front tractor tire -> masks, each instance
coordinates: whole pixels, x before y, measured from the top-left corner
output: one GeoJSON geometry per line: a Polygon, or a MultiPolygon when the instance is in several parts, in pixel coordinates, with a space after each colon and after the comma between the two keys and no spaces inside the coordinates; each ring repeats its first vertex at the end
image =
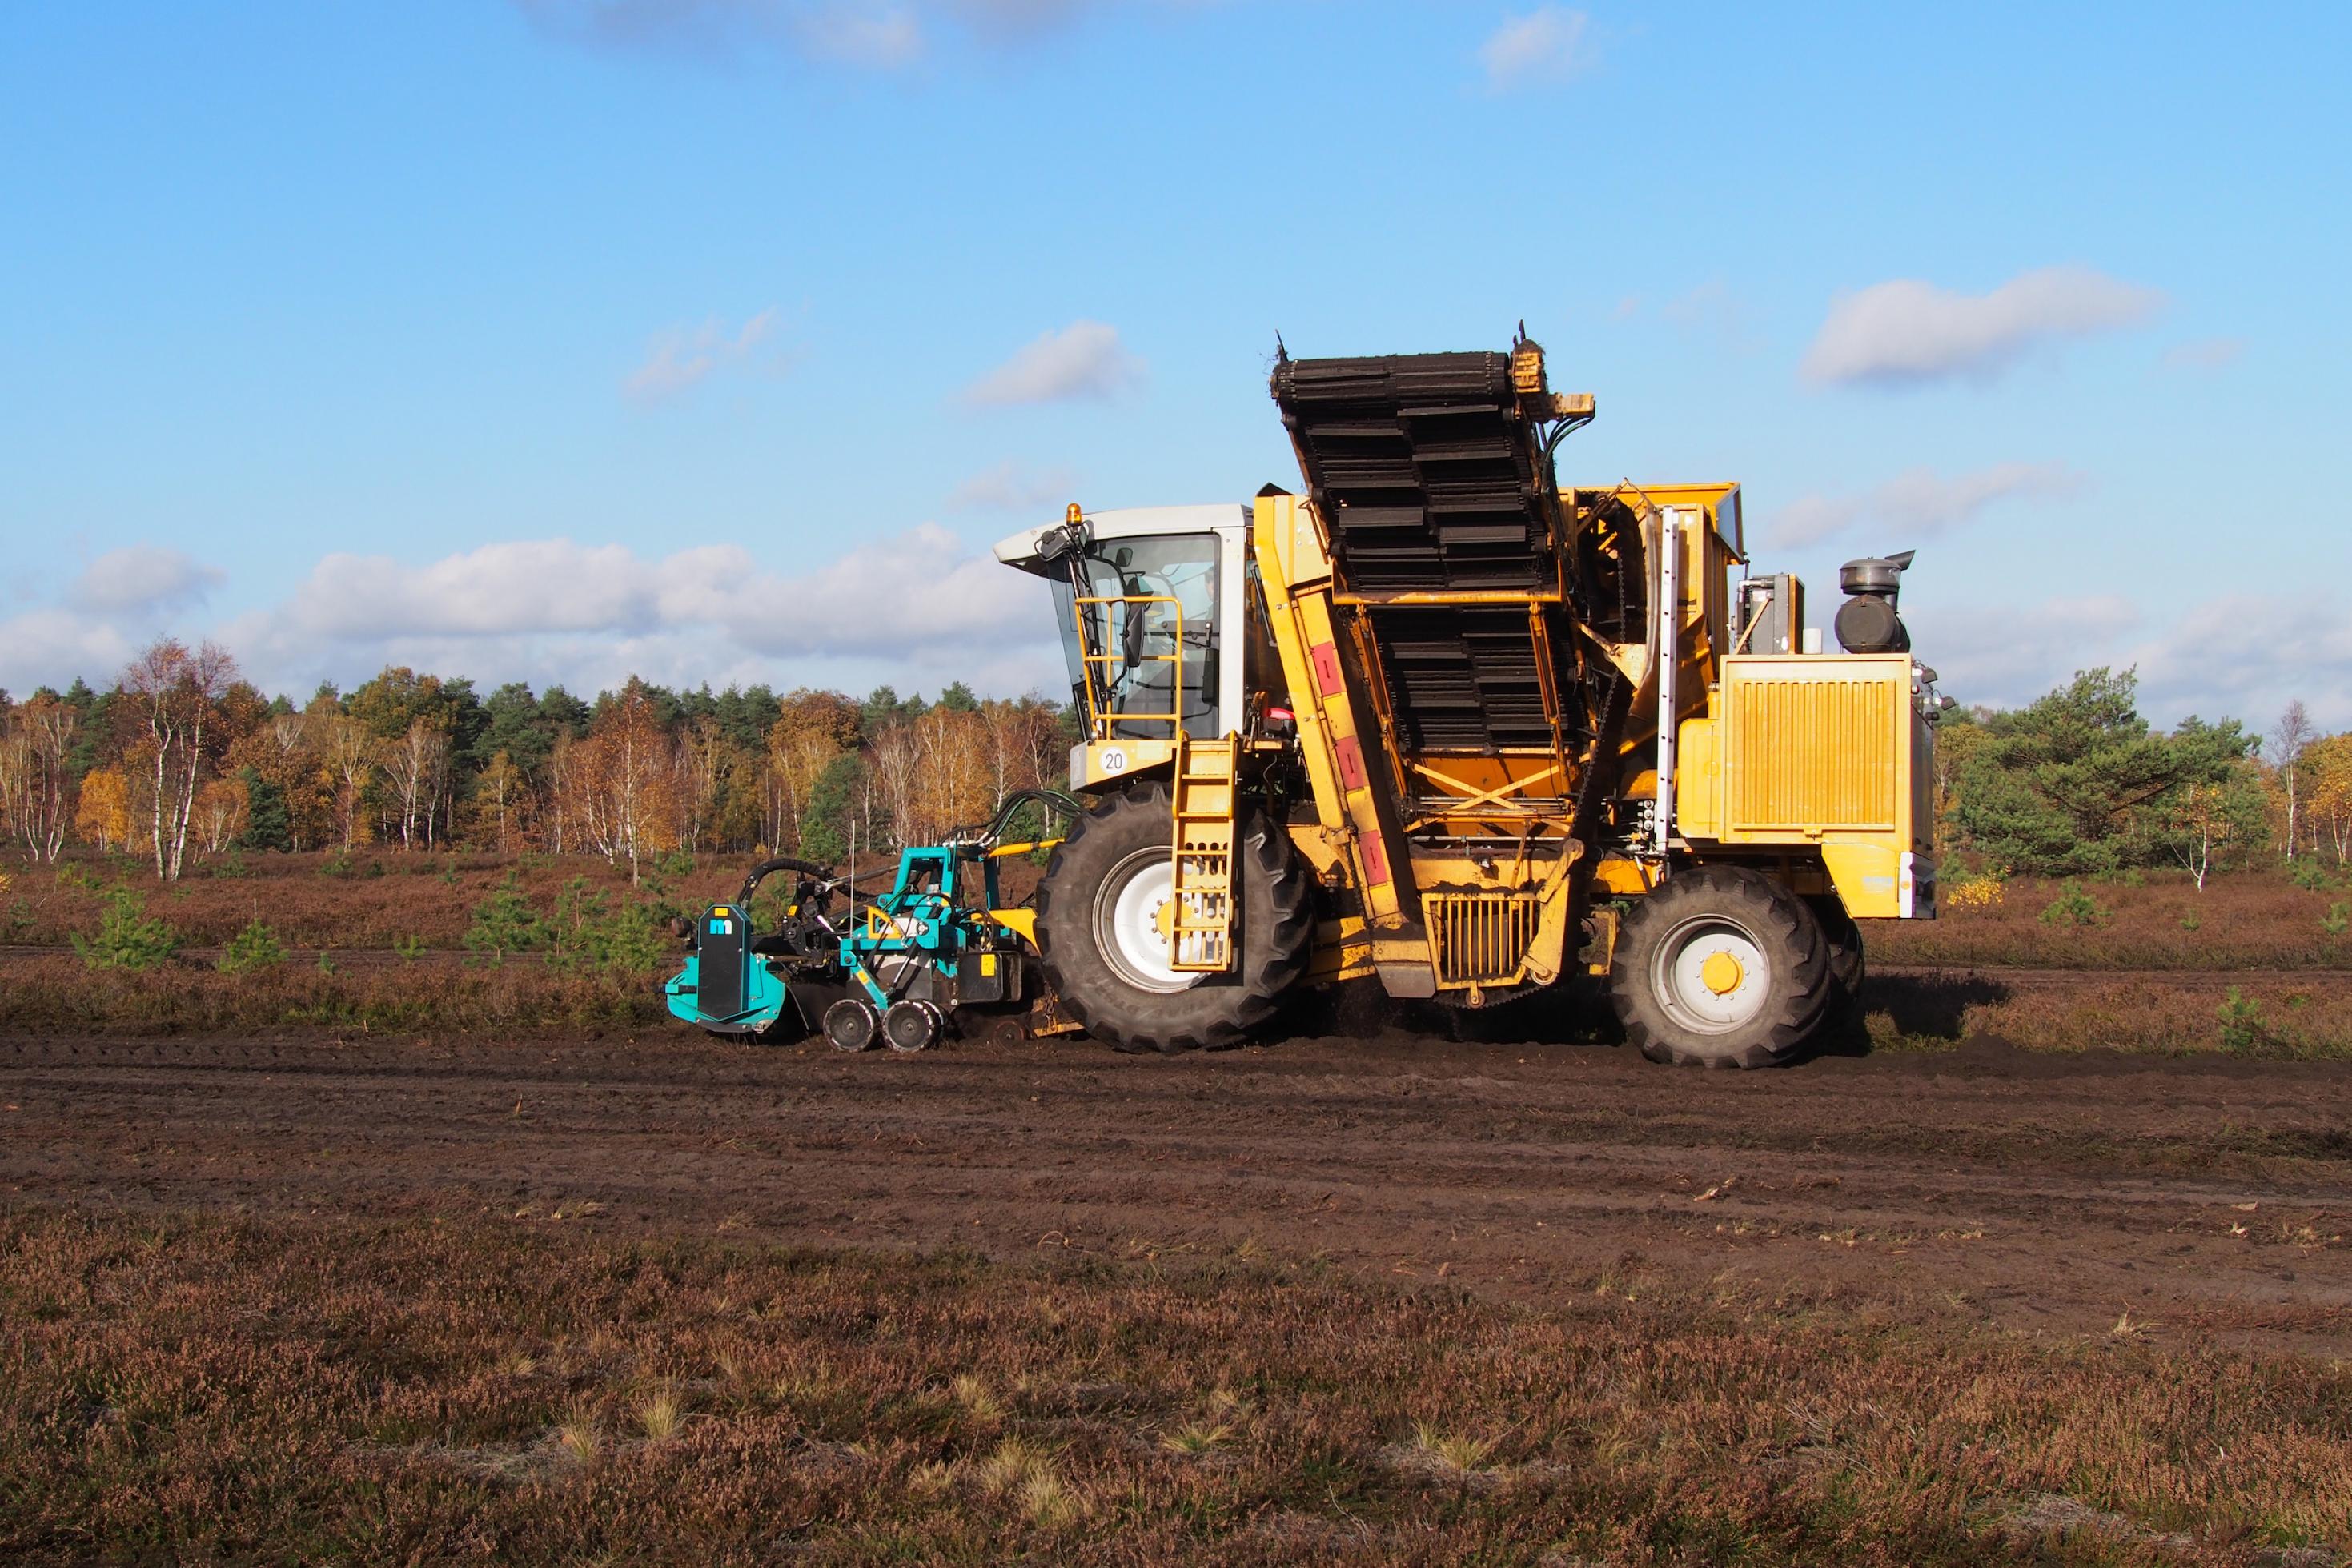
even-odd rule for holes
{"type": "Polygon", "coordinates": [[[1234,867],[1238,895],[1237,964],[1225,973],[1197,975],[1172,970],[1160,911],[1172,894],[1173,815],[1165,786],[1148,783],[1105,800],[1079,818],[1053,856],[1035,898],[1037,945],[1044,970],[1066,1013],[1094,1036],[1125,1051],[1170,1052],[1234,1044],[1267,1021],[1307,967],[1313,932],[1312,880],[1282,831],[1256,810],[1245,810],[1237,824],[1234,867]]]}
{"type": "Polygon", "coordinates": [[[1762,873],[1738,867],[1703,866],[1675,872],[1658,888],[1635,901],[1615,954],[1611,980],[1613,1004],[1629,1040],[1654,1061],[1713,1067],[1758,1068],[1786,1061],[1820,1027],[1836,992],[1831,942],[1804,899],[1762,873]]]}

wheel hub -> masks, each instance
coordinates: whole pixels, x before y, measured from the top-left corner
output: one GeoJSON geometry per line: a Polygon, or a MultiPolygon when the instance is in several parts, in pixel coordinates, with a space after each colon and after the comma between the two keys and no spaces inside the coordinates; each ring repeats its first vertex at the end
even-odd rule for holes
{"type": "Polygon", "coordinates": [[[1769,966],[1762,941],[1738,922],[1714,915],[1691,918],[1668,932],[1656,949],[1653,977],[1654,992],[1676,1024],[1697,1034],[1730,1034],[1747,1026],[1765,1009],[1771,988],[1769,966]]]}
{"type": "Polygon", "coordinates": [[[1718,950],[1708,955],[1700,967],[1700,977],[1708,991],[1718,997],[1729,995],[1738,989],[1745,978],[1744,967],[1728,950],[1718,950]]]}
{"type": "Polygon", "coordinates": [[[1115,867],[1101,885],[1095,902],[1097,940],[1107,962],[1124,980],[1140,989],[1165,994],[1188,989],[1202,977],[1172,967],[1176,904],[1173,869],[1166,850],[1139,850],[1115,867]]]}

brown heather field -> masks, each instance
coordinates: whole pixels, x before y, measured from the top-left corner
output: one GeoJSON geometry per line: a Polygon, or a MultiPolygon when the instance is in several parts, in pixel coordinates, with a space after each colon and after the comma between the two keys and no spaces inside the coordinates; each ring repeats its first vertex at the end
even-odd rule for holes
{"type": "Polygon", "coordinates": [[[1990,966],[2092,969],[2138,968],[2200,971],[2314,969],[2352,972],[2352,934],[2331,937],[2322,925],[2336,905],[2352,906],[2352,882],[2338,875],[2326,889],[2306,890],[2268,870],[2216,875],[2201,894],[2185,873],[2155,872],[2135,882],[2090,880],[2078,885],[2104,915],[2093,925],[2042,921],[2042,915],[2064,893],[2064,884],[2037,878],[2017,878],[2007,884],[1997,905],[1986,908],[1950,907],[1935,922],[1873,922],[1865,935],[1873,961],[1887,965],[1990,966]]]}
{"type": "Polygon", "coordinates": [[[343,1224],[26,1212],[0,1220],[0,1544],[17,1559],[923,1563],[2326,1563],[2333,1554],[2299,1543],[2352,1538],[2352,1371],[2266,1364],[2226,1346],[2169,1346],[2131,1331],[2043,1345],[1954,1322],[1911,1322],[1797,1293],[1656,1290],[1594,1270],[1551,1312],[1516,1311],[1441,1288],[1401,1292],[1316,1266],[1237,1259],[1182,1270],[600,1239],[503,1222],[343,1224]]]}
{"type": "MultiPolygon", "coordinates": [[[[217,946],[257,916],[291,949],[382,950],[413,939],[429,949],[458,947],[472,908],[512,873],[524,893],[543,910],[575,876],[616,900],[633,895],[628,872],[594,856],[413,854],[373,847],[348,855],[259,853],[200,861],[183,882],[161,890],[135,858],[70,858],[61,868],[5,866],[12,883],[0,895],[0,946],[64,946],[72,933],[93,930],[100,910],[98,889],[121,883],[149,894],[149,909],[196,946],[217,946]]],[[[2081,884],[2103,915],[2092,925],[2041,920],[2063,886],[2041,878],[2015,878],[1991,908],[1948,908],[1937,922],[1873,922],[1866,934],[1873,961],[1880,965],[2104,969],[2352,971],[2352,934],[2332,938],[2322,926],[2333,905],[2352,906],[2352,878],[2309,891],[2270,870],[2216,876],[2201,894],[2184,873],[2154,872],[2133,883],[2113,880],[2081,884]]],[[[689,906],[733,895],[748,862],[702,855],[690,871],[666,880],[646,872],[671,900],[689,906]]],[[[1007,894],[1018,902],[1033,887],[1036,868],[1013,861],[1003,866],[1007,894]]]]}
{"type": "MultiPolygon", "coordinates": [[[[58,873],[44,866],[16,870],[11,889],[0,896],[0,942],[25,946],[64,946],[72,933],[94,930],[100,909],[100,890],[121,883],[147,894],[148,914],[164,920],[193,946],[217,946],[257,917],[268,924],[289,948],[386,950],[412,939],[429,948],[458,948],[473,908],[510,875],[542,912],[575,876],[616,900],[632,894],[629,870],[593,856],[415,854],[363,848],[350,855],[262,853],[207,859],[174,885],[158,889],[151,867],[125,858],[68,860],[58,873]]],[[[669,896],[685,905],[733,896],[748,866],[703,856],[695,869],[669,883],[669,896]]]]}
{"type": "MultiPolygon", "coordinates": [[[[466,912],[511,871],[542,912],[572,875],[622,898],[627,881],[597,863],[383,858],[383,874],[322,875],[318,858],[253,857],[257,875],[196,879],[148,903],[196,946],[149,973],[91,970],[57,946],[98,919],[87,889],[20,872],[0,977],[0,1556],[24,1561],[875,1563],[2190,1563],[2324,1568],[2352,1554],[2352,980],[2318,923],[2335,898],[2270,879],[2086,888],[2111,918],[2084,928],[2035,918],[2059,890],[2012,883],[2001,907],[1874,931],[1865,1003],[1808,1063],[1761,1075],[1678,1072],[1633,1060],[1586,1004],[1402,1017],[1364,998],[1302,1009],[1264,1046],[1186,1059],[1125,1059],[1085,1041],[964,1040],[919,1061],[715,1042],[661,1017],[646,980],[465,959],[466,912]],[[294,953],[287,965],[231,977],[210,954],[259,910],[294,953]]],[[[732,893],[734,867],[675,878],[681,902],[732,893]]]]}
{"type": "MultiPolygon", "coordinates": [[[[241,860],[246,875],[200,874],[157,893],[131,862],[82,862],[18,873],[0,902],[0,1028],[167,1032],[320,1027],[353,1030],[562,1037],[667,1026],[649,976],[555,975],[531,954],[489,967],[461,948],[471,909],[510,877],[542,915],[575,877],[615,904],[657,894],[684,908],[733,895],[742,868],[705,859],[692,870],[633,888],[625,871],[592,857],[361,854],[351,857],[257,855],[241,860]],[[143,974],[89,971],[66,949],[72,936],[96,930],[102,889],[119,883],[149,891],[147,908],[190,945],[169,967],[143,974]],[[286,967],[233,978],[214,972],[218,946],[259,917],[290,951],[286,967]]],[[[1832,1051],[1946,1049],[1972,1036],[1992,1034],[2032,1050],[2218,1051],[2252,1058],[2352,1057],[2352,943],[2329,936],[2321,921],[2352,893],[2305,890],[2271,874],[2218,878],[2201,895],[2183,878],[2158,875],[2138,885],[2094,882],[2084,888],[2101,914],[2092,925],[2042,921],[2060,886],[2020,878],[1993,908],[1952,908],[1937,923],[1867,922],[1865,937],[1875,976],[1863,1012],[1826,1044],[1832,1051]]],[[[1421,1027],[1479,1038],[1610,1040],[1606,1004],[1591,996],[1565,1009],[1550,999],[1491,1020],[1429,1013],[1421,1027]]],[[[1004,867],[1007,895],[1018,903],[1034,884],[1035,868],[1015,862],[1004,867]]],[[[1330,1022],[1310,1007],[1292,1028],[1319,1030],[1330,1022]]]]}

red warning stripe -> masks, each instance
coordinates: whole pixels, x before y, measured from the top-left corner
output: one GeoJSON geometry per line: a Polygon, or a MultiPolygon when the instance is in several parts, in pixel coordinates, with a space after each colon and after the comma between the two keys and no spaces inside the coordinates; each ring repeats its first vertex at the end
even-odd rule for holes
{"type": "Polygon", "coordinates": [[[1377,834],[1366,833],[1360,836],[1362,855],[1365,864],[1368,883],[1375,885],[1385,884],[1390,881],[1390,873],[1381,839],[1377,834]]]}
{"type": "Polygon", "coordinates": [[[1338,769],[1344,789],[1350,791],[1365,789],[1368,778],[1360,744],[1353,736],[1344,736],[1336,740],[1335,749],[1338,769]]]}
{"type": "Polygon", "coordinates": [[[1321,693],[1326,696],[1337,696],[1342,695],[1344,685],[1335,645],[1328,642],[1313,645],[1310,650],[1310,657],[1321,693]]]}

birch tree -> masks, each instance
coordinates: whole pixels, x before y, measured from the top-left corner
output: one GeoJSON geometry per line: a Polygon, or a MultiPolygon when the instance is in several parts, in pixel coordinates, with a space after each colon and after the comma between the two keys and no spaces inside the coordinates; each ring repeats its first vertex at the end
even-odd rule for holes
{"type": "Polygon", "coordinates": [[[2270,734],[2268,748],[2284,790],[2286,819],[2284,859],[2292,862],[2297,848],[2300,821],[2300,787],[2305,753],[2319,735],[2300,698],[2291,700],[2270,734]]]}
{"type": "Polygon", "coordinates": [[[177,880],[182,871],[194,799],[205,763],[205,727],[213,707],[236,675],[234,661],[226,651],[207,642],[193,653],[175,638],[163,638],[152,644],[125,671],[121,686],[135,704],[150,745],[153,795],[148,825],[158,881],[177,880]]]}

